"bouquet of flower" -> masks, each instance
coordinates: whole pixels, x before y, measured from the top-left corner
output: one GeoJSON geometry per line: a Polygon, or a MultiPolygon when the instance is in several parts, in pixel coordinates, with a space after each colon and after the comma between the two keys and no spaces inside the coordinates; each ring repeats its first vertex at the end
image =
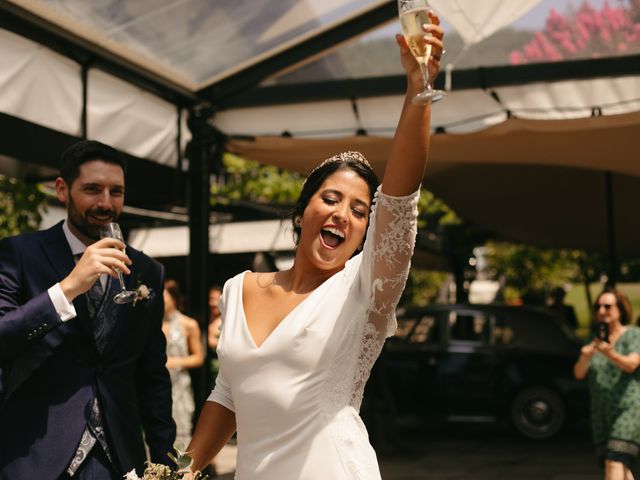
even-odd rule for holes
{"type": "Polygon", "coordinates": [[[200,472],[191,472],[190,470],[193,460],[184,449],[183,445],[175,445],[176,457],[171,453],[167,454],[176,465],[176,469],[172,469],[165,465],[148,462],[142,477],[139,477],[133,469],[124,476],[124,480],[209,480],[208,476],[204,475],[200,472]]]}

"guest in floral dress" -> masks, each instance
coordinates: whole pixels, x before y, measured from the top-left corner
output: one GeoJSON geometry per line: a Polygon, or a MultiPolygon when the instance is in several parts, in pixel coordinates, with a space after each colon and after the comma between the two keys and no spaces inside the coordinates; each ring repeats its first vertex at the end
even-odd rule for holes
{"type": "Polygon", "coordinates": [[[597,322],[607,325],[609,334],[607,342],[597,337],[582,348],[581,354],[574,368],[575,378],[582,379],[588,377],[591,400],[591,422],[593,438],[599,458],[605,465],[605,480],[633,480],[631,471],[639,452],[640,440],[640,353],[640,328],[628,324],[632,317],[630,303],[624,295],[616,291],[605,291],[599,295],[594,306],[597,322]]]}

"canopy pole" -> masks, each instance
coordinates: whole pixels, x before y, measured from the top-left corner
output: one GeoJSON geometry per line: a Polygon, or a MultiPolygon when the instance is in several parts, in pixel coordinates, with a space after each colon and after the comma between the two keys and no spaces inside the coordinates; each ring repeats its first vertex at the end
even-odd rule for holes
{"type": "Polygon", "coordinates": [[[609,258],[608,267],[609,265],[608,280],[608,286],[614,287],[617,283],[618,271],[618,262],[617,255],[614,210],[613,187],[613,175],[611,171],[606,171],[605,176],[606,214],[607,234],[607,243],[609,258]]]}
{"type": "MultiPolygon", "coordinates": [[[[192,135],[186,150],[188,161],[188,173],[187,202],[189,218],[189,252],[187,262],[187,271],[186,294],[188,311],[199,323],[202,334],[206,339],[208,323],[208,316],[209,240],[210,188],[210,165],[214,162],[213,153],[214,131],[209,122],[213,115],[213,108],[207,103],[201,103],[190,109],[187,123],[192,135]]],[[[204,400],[204,394],[207,383],[207,371],[206,365],[196,370],[192,376],[196,410],[198,413],[204,400]]]]}
{"type": "Polygon", "coordinates": [[[87,106],[88,98],[88,74],[89,68],[87,64],[83,63],[81,67],[82,96],[82,105],[80,126],[81,130],[81,139],[87,139],[88,135],[88,104],[87,106]]]}

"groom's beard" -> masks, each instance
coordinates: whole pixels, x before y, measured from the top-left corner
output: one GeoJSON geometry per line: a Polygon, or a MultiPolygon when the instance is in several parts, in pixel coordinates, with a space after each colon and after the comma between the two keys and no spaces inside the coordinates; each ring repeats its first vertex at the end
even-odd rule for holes
{"type": "Polygon", "coordinates": [[[92,215],[95,215],[109,217],[108,221],[113,222],[117,221],[119,214],[112,210],[94,209],[88,210],[81,214],[76,207],[72,198],[70,196],[67,211],[67,217],[74,227],[85,236],[95,241],[100,240],[100,224],[96,224],[91,222],[92,215]]]}

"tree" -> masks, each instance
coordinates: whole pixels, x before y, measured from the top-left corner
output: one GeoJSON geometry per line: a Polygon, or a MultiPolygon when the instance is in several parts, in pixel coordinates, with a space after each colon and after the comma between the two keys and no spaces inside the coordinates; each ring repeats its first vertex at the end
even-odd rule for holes
{"type": "Polygon", "coordinates": [[[612,7],[606,0],[601,10],[597,10],[585,0],[576,10],[571,10],[565,16],[554,9],[549,13],[544,30],[535,33],[534,38],[520,50],[513,51],[510,56],[510,63],[515,64],[565,60],[577,58],[611,56],[634,53],[640,50],[640,0],[618,0],[618,7],[612,7]]]}
{"type": "Polygon", "coordinates": [[[487,258],[489,262],[492,278],[503,278],[508,287],[505,292],[505,300],[510,301],[519,300],[528,293],[535,292],[544,293],[559,285],[575,281],[582,275],[577,261],[583,258],[581,252],[570,250],[548,249],[521,244],[498,242],[488,242],[487,247],[487,258]]]}
{"type": "Polygon", "coordinates": [[[293,205],[300,193],[305,178],[298,174],[272,166],[267,166],[248,160],[227,152],[223,155],[224,176],[212,184],[212,205],[228,203],[232,200],[246,200],[258,203],[267,203],[281,205],[293,205]]]}
{"type": "Polygon", "coordinates": [[[19,234],[25,232],[37,230],[42,219],[41,212],[45,205],[46,199],[45,195],[35,185],[21,181],[16,178],[0,175],[0,238],[19,234]]]}

